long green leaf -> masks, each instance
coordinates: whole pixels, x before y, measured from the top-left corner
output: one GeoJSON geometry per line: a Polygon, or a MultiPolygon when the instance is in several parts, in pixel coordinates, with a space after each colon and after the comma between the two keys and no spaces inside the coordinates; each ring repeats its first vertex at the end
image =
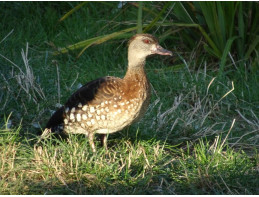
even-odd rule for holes
{"type": "MultiPolygon", "coordinates": [[[[158,13],[156,13],[156,10],[152,10],[147,7],[143,6],[142,9],[144,11],[152,15],[156,16],[158,13]]],[[[138,8],[139,6],[139,4],[137,3],[127,3],[133,6],[138,8]]]]}
{"type": "Polygon", "coordinates": [[[171,2],[167,2],[164,6],[163,8],[154,19],[144,30],[143,32],[148,32],[155,24],[161,17],[162,15],[165,11],[171,4],[171,2]]]}
{"type": "Polygon", "coordinates": [[[238,46],[237,44],[238,53],[239,57],[243,57],[245,49],[244,47],[245,37],[245,28],[243,16],[243,9],[242,2],[239,3],[238,16],[238,32],[241,39],[238,40],[238,46]]]}
{"type": "Polygon", "coordinates": [[[138,11],[137,26],[137,33],[142,33],[142,12],[143,2],[140,1],[139,4],[138,11]]]}
{"type": "Polygon", "coordinates": [[[220,34],[221,35],[219,40],[220,40],[221,43],[220,44],[221,46],[225,44],[223,43],[226,43],[226,33],[225,20],[226,22],[225,18],[224,13],[222,6],[222,2],[215,2],[217,3],[218,17],[219,30],[220,34]]]}
{"type": "MultiPolygon", "coordinates": [[[[87,40],[82,41],[72,45],[70,45],[66,47],[62,48],[57,51],[53,53],[53,55],[57,55],[62,53],[66,53],[70,50],[74,50],[82,48],[85,48],[79,53],[78,57],[82,54],[85,49],[95,44],[100,44],[107,41],[115,38],[120,36],[121,35],[126,33],[129,32],[133,31],[137,29],[136,25],[135,27],[128,28],[118,32],[114,32],[114,33],[102,36],[95,37],[87,40]]],[[[145,24],[144,26],[146,26],[145,24]]]]}
{"type": "Polygon", "coordinates": [[[81,41],[75,44],[70,45],[66,47],[58,49],[58,51],[53,52],[53,55],[57,55],[59,54],[66,53],[70,50],[74,50],[82,48],[92,43],[101,38],[103,37],[101,36],[97,36],[99,37],[92,38],[87,40],[81,41]]]}
{"type": "Polygon", "coordinates": [[[184,23],[195,23],[193,17],[192,18],[193,14],[189,12],[188,13],[187,4],[190,8],[191,4],[190,3],[182,2],[172,2],[174,3],[174,7],[173,11],[174,15],[176,15],[178,21],[180,21],[184,23]]]}
{"type": "Polygon", "coordinates": [[[229,8],[224,10],[226,11],[224,11],[226,15],[225,19],[227,22],[226,29],[228,26],[228,29],[226,33],[227,33],[228,38],[232,37],[235,31],[235,19],[236,11],[238,7],[240,2],[227,2],[226,8],[229,8]],[[231,5],[228,5],[229,4],[231,5]]]}
{"type": "Polygon", "coordinates": [[[224,69],[226,62],[228,53],[230,52],[233,41],[239,37],[237,36],[235,36],[229,39],[228,40],[225,46],[225,48],[223,52],[223,54],[221,58],[219,70],[218,77],[219,75],[219,79],[221,77],[224,70],[224,69]]]}

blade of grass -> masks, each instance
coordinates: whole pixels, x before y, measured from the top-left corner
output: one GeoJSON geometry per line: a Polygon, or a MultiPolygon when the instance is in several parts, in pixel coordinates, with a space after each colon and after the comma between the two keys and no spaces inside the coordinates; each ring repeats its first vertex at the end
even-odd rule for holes
{"type": "Polygon", "coordinates": [[[193,19],[193,17],[192,17],[194,12],[189,14],[188,9],[186,9],[187,5],[188,7],[192,7],[192,11],[193,9],[193,5],[192,3],[180,2],[174,2],[174,6],[175,4],[173,11],[174,15],[177,17],[177,21],[182,21],[184,23],[191,23],[189,24],[195,23],[193,19]]]}
{"type": "Polygon", "coordinates": [[[186,9],[182,2],[179,2],[186,15],[191,22],[194,23],[194,22],[188,11],[186,9]]]}
{"type": "Polygon", "coordinates": [[[69,16],[79,9],[87,3],[89,2],[83,2],[79,4],[75,7],[69,11],[63,16],[59,19],[59,22],[61,22],[67,18],[69,16]]]}
{"type": "Polygon", "coordinates": [[[238,45],[237,45],[239,57],[243,57],[245,48],[244,50],[245,34],[245,28],[243,16],[243,9],[242,2],[240,2],[238,12],[238,32],[241,39],[238,40],[238,45]]]}
{"type": "Polygon", "coordinates": [[[220,150],[222,150],[222,148],[224,145],[224,144],[228,137],[235,123],[235,120],[237,119],[233,119],[231,126],[228,132],[221,145],[220,146],[220,150]]]}
{"type": "Polygon", "coordinates": [[[0,44],[8,37],[13,33],[14,29],[12,29],[0,42],[0,44]]]}
{"type": "Polygon", "coordinates": [[[249,48],[246,53],[245,56],[246,59],[249,58],[249,57],[254,50],[255,52],[257,45],[258,47],[259,41],[259,36],[257,35],[256,37],[249,47],[249,48]]]}

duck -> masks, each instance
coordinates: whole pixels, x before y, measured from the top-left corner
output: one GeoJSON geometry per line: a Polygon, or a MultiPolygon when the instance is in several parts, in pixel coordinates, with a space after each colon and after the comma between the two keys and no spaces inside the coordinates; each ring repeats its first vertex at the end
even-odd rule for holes
{"type": "Polygon", "coordinates": [[[135,34],[128,42],[128,66],[125,76],[121,78],[110,76],[102,77],[87,83],[72,94],[65,104],[56,111],[50,118],[46,125],[46,127],[41,136],[43,138],[52,133],[69,135],[67,134],[83,134],[87,136],[91,148],[93,152],[96,152],[96,147],[94,142],[95,138],[95,134],[101,134],[103,146],[107,149],[107,136],[111,134],[122,130],[140,119],[145,113],[150,102],[151,91],[150,84],[145,71],[146,58],[152,55],[172,56],[172,52],[160,46],[157,38],[150,34],[135,34]]]}

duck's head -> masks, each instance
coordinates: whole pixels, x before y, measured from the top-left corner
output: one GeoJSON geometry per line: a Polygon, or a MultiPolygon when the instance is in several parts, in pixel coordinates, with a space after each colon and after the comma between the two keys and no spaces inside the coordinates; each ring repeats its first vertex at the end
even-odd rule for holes
{"type": "Polygon", "coordinates": [[[167,50],[160,46],[157,39],[153,36],[149,34],[135,34],[129,41],[129,45],[128,50],[129,60],[132,60],[136,58],[143,61],[150,55],[156,54],[163,55],[172,55],[172,52],[167,50]]]}

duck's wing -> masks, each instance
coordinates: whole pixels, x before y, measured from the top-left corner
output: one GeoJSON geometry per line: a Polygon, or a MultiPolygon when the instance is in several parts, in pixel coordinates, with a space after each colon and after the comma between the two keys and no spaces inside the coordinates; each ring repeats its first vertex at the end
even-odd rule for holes
{"type": "Polygon", "coordinates": [[[103,102],[112,100],[114,98],[119,94],[122,81],[120,78],[112,77],[107,76],[109,77],[105,77],[94,80],[86,84],[80,88],[74,93],[73,93],[65,104],[65,105],[58,109],[52,116],[49,120],[46,126],[46,128],[53,130],[54,130],[58,129],[56,128],[63,129],[58,127],[64,123],[64,118],[66,113],[70,113],[71,111],[75,112],[79,110],[84,106],[90,106],[95,105],[93,106],[99,105],[103,102]]]}

